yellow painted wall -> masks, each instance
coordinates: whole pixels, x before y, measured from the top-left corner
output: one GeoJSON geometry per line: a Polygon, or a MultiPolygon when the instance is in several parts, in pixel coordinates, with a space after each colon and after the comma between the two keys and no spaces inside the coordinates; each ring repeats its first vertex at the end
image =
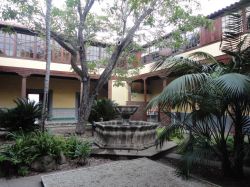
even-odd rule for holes
{"type": "Polygon", "coordinates": [[[75,96],[76,92],[80,92],[80,81],[76,80],[57,79],[54,78],[51,83],[51,88],[53,91],[53,108],[75,108],[75,96]]]}
{"type": "Polygon", "coordinates": [[[14,104],[13,100],[19,97],[21,97],[21,77],[17,75],[6,75],[0,74],[0,108],[10,108],[15,106],[15,102],[14,104]]]}
{"type": "MultiPolygon", "coordinates": [[[[78,89],[76,83],[80,81],[58,79],[52,78],[50,84],[51,84],[50,89],[54,90],[53,91],[53,108],[74,108],[75,106],[75,93],[80,91],[78,89]]],[[[7,108],[14,107],[15,105],[13,101],[15,99],[21,96],[21,77],[17,75],[0,75],[0,108],[7,108]]],[[[27,80],[27,89],[43,89],[43,78],[41,77],[28,77],[27,80]]]]}
{"type": "Polygon", "coordinates": [[[125,83],[124,81],[125,85],[124,87],[119,86],[121,87],[115,87],[114,85],[114,81],[112,81],[112,97],[111,97],[113,101],[115,101],[117,104],[122,105],[126,105],[126,103],[128,100],[128,89],[126,81],[125,83]]]}
{"type": "MultiPolygon", "coordinates": [[[[51,78],[50,81],[50,88],[53,92],[53,99],[52,107],[55,108],[75,108],[75,96],[76,92],[80,92],[80,81],[76,80],[63,79],[55,78],[51,78]]],[[[27,89],[43,89],[44,79],[41,77],[29,77],[27,81],[27,89]]]]}

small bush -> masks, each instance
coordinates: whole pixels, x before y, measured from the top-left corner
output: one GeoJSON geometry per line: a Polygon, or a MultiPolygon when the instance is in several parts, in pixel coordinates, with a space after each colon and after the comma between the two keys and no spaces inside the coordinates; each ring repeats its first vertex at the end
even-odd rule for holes
{"type": "Polygon", "coordinates": [[[33,132],[29,135],[30,137],[29,143],[31,148],[30,151],[33,155],[42,156],[44,156],[49,155],[55,157],[53,158],[57,158],[59,157],[61,152],[65,149],[65,142],[64,138],[56,136],[53,135],[47,132],[35,131],[37,132],[33,132]]]}
{"type": "Polygon", "coordinates": [[[1,150],[0,155],[0,171],[4,176],[21,175],[27,175],[33,162],[39,159],[44,156],[49,156],[53,159],[58,163],[61,155],[63,152],[69,159],[77,159],[79,164],[85,164],[91,152],[91,144],[87,142],[83,142],[76,137],[71,137],[67,139],[61,137],[55,136],[47,132],[43,132],[37,131],[29,133],[25,133],[21,131],[17,133],[10,133],[9,136],[15,143],[12,145],[6,146],[1,150]]]}
{"type": "Polygon", "coordinates": [[[74,157],[78,160],[78,163],[82,164],[86,164],[87,159],[90,155],[91,151],[91,146],[89,142],[83,142],[85,143],[78,144],[76,148],[74,157]]]}
{"type": "Polygon", "coordinates": [[[27,172],[24,172],[24,168],[32,162],[36,157],[36,155],[30,154],[30,148],[29,137],[24,135],[25,134],[11,134],[11,138],[14,138],[15,143],[13,145],[9,145],[3,148],[1,153],[0,154],[0,168],[4,176],[21,175],[27,174],[27,172]]]}
{"type": "Polygon", "coordinates": [[[41,106],[40,104],[36,104],[34,101],[30,101],[25,99],[18,99],[14,101],[16,103],[16,107],[12,109],[1,110],[0,113],[0,123],[1,127],[3,127],[11,131],[17,131],[21,129],[21,130],[26,131],[33,131],[38,128],[38,124],[35,124],[36,119],[40,118],[41,112],[41,106]]]}
{"type": "Polygon", "coordinates": [[[104,121],[107,121],[115,119],[117,117],[117,113],[114,107],[118,105],[111,100],[107,99],[100,99],[95,101],[92,107],[91,112],[89,119],[89,120],[92,124],[93,121],[100,121],[102,117],[104,121]]]}
{"type": "Polygon", "coordinates": [[[85,164],[88,157],[90,156],[91,152],[91,144],[89,142],[85,142],[80,140],[75,136],[72,136],[66,140],[66,144],[65,155],[72,159],[77,159],[79,163],[84,164],[85,164]]]}
{"type": "Polygon", "coordinates": [[[66,140],[66,142],[65,155],[70,158],[73,159],[75,154],[75,151],[78,145],[82,144],[82,140],[81,142],[76,136],[72,136],[70,137],[66,140]]]}

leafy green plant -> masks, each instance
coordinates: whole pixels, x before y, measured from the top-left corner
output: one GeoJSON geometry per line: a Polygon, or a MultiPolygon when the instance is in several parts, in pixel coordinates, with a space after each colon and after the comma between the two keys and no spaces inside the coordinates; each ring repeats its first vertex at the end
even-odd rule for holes
{"type": "Polygon", "coordinates": [[[14,144],[7,146],[3,148],[2,152],[0,152],[0,166],[1,170],[6,176],[17,175],[24,175],[28,174],[30,165],[34,161],[41,156],[46,156],[48,155],[54,157],[54,159],[59,159],[60,153],[64,151],[65,147],[65,141],[63,138],[54,136],[47,132],[36,131],[27,134],[22,131],[14,133],[10,133],[9,136],[13,141],[14,139],[14,144]]]}
{"type": "Polygon", "coordinates": [[[91,144],[88,142],[81,141],[80,139],[75,136],[72,136],[66,140],[66,144],[65,155],[72,159],[77,159],[79,164],[85,164],[88,157],[90,156],[91,152],[91,144]]]}
{"type": "Polygon", "coordinates": [[[36,120],[40,118],[41,112],[41,108],[40,104],[36,104],[34,101],[30,101],[25,99],[18,99],[14,101],[16,105],[16,107],[12,109],[8,109],[2,110],[0,112],[0,126],[5,128],[11,131],[17,131],[21,129],[24,131],[32,131],[38,128],[38,124],[35,123],[36,120]]]}
{"type": "Polygon", "coordinates": [[[90,155],[91,151],[91,146],[89,142],[85,142],[81,144],[78,144],[76,148],[74,157],[78,160],[78,163],[82,164],[86,164],[87,159],[90,155]]]}
{"type": "Polygon", "coordinates": [[[78,145],[79,145],[83,142],[81,141],[75,136],[73,136],[69,137],[67,140],[66,138],[65,154],[67,156],[71,158],[74,158],[75,154],[75,151],[78,145]]]}
{"type": "Polygon", "coordinates": [[[20,132],[11,133],[10,132],[8,136],[14,141],[14,144],[3,147],[0,153],[0,173],[2,172],[4,176],[21,175],[27,175],[33,163],[40,159],[44,157],[50,156],[54,161],[58,163],[59,159],[61,159],[61,154],[63,153],[71,159],[76,159],[79,164],[85,164],[91,152],[91,143],[82,141],[75,136],[66,139],[62,137],[52,135],[48,132],[37,131],[29,133],[25,133],[22,131],[18,131],[20,132]]]}
{"type": "Polygon", "coordinates": [[[47,132],[35,131],[37,132],[33,132],[29,135],[30,137],[29,144],[31,148],[30,151],[31,153],[32,151],[34,155],[41,156],[49,155],[55,157],[53,158],[57,158],[59,157],[61,152],[65,149],[65,140],[61,137],[55,136],[47,132]]]}
{"type": "Polygon", "coordinates": [[[0,167],[2,172],[4,176],[20,175],[24,175],[28,173],[29,172],[24,170],[36,157],[36,155],[30,154],[30,145],[28,141],[29,137],[21,133],[18,134],[11,134],[11,138],[14,138],[15,142],[13,145],[9,145],[4,147],[0,153],[0,167]]]}
{"type": "Polygon", "coordinates": [[[117,104],[112,101],[108,99],[101,99],[94,101],[94,102],[89,119],[90,122],[96,121],[100,121],[101,119],[101,117],[104,121],[108,121],[116,118],[117,114],[116,109],[115,111],[115,106],[117,106],[117,104]]]}

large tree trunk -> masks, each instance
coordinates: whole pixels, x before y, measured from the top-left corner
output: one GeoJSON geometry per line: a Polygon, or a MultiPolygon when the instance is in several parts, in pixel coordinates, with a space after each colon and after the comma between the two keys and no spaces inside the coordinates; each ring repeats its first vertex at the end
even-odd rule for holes
{"type": "MultiPolygon", "coordinates": [[[[82,9],[81,0],[78,0],[78,12],[80,19],[80,23],[78,29],[78,47],[79,45],[78,53],[80,57],[80,63],[81,69],[76,65],[76,61],[71,58],[71,63],[73,68],[80,77],[83,83],[83,85],[80,105],[78,122],[76,128],[76,134],[83,134],[90,114],[94,99],[95,99],[99,92],[103,87],[110,77],[112,73],[112,71],[115,67],[118,62],[120,56],[124,50],[131,43],[134,34],[143,20],[153,11],[153,8],[151,7],[145,10],[142,14],[137,20],[135,24],[128,32],[127,36],[121,41],[119,45],[116,46],[114,51],[107,66],[101,75],[93,91],[90,91],[90,77],[88,72],[88,68],[86,59],[86,55],[84,37],[83,33],[85,25],[85,21],[88,13],[94,2],[94,0],[88,0],[83,11],[82,9]]],[[[152,7],[157,1],[152,1],[152,7]]],[[[75,54],[71,56],[76,57],[75,54]]]]}
{"type": "Polygon", "coordinates": [[[85,128],[88,123],[88,119],[91,112],[91,110],[93,103],[94,99],[92,98],[90,98],[87,102],[87,104],[82,104],[85,102],[82,102],[81,106],[80,104],[79,115],[79,119],[76,126],[76,133],[79,134],[84,134],[85,132],[85,128]]]}
{"type": "Polygon", "coordinates": [[[81,100],[79,110],[79,118],[76,126],[76,130],[75,130],[77,134],[84,134],[85,130],[85,126],[87,125],[89,116],[91,112],[91,110],[95,97],[94,95],[90,95],[90,79],[89,79],[85,81],[81,81],[83,82],[83,86],[81,92],[82,93],[84,93],[79,97],[81,97],[80,100],[81,100]]]}
{"type": "Polygon", "coordinates": [[[46,66],[46,71],[44,83],[44,89],[43,104],[42,108],[41,125],[41,130],[44,131],[45,129],[45,121],[47,117],[48,109],[48,97],[49,87],[50,73],[51,55],[51,42],[50,44],[51,32],[51,12],[52,0],[47,0],[46,3],[47,7],[46,14],[46,49],[47,53],[46,66]]]}

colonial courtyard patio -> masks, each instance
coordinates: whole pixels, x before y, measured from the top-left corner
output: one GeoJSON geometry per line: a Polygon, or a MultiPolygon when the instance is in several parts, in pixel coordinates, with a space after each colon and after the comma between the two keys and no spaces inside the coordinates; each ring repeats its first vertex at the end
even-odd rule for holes
{"type": "Polygon", "coordinates": [[[208,0],[20,0],[0,0],[0,187],[218,187],[250,187],[250,0],[222,0],[213,2],[208,0]]]}

